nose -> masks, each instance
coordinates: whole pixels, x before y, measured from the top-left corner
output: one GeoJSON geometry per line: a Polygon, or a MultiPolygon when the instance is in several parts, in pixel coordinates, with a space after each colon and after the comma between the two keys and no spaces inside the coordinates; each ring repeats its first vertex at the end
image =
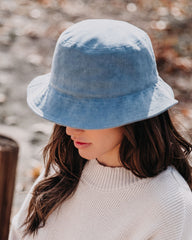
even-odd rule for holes
{"type": "Polygon", "coordinates": [[[69,127],[67,125],[66,130],[66,134],[70,136],[75,136],[79,134],[84,130],[80,129],[69,127]]]}

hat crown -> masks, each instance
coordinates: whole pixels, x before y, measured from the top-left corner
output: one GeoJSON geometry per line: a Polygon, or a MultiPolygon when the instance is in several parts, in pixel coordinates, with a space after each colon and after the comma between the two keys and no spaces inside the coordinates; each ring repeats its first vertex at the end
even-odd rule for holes
{"type": "Polygon", "coordinates": [[[87,20],[75,24],[62,33],[58,40],[54,54],[51,73],[40,76],[32,80],[28,87],[27,96],[27,101],[30,107],[39,115],[46,119],[62,125],[82,129],[100,129],[116,127],[150,118],[163,112],[177,103],[174,97],[172,90],[158,75],[155,59],[150,39],[144,31],[126,22],[103,19],[87,20]]]}
{"type": "Polygon", "coordinates": [[[120,21],[101,19],[95,20],[86,20],[75,24],[62,33],[57,42],[52,65],[51,78],[51,82],[52,86],[68,95],[84,98],[101,98],[121,96],[141,91],[149,87],[157,82],[158,76],[155,59],[150,39],[146,33],[140,29],[128,23],[120,21]]]}

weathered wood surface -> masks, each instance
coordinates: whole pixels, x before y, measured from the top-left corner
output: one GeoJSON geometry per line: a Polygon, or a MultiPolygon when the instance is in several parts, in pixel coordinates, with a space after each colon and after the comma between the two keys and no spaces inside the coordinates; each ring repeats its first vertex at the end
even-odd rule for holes
{"type": "Polygon", "coordinates": [[[16,169],[17,165],[18,153],[19,148],[17,143],[12,139],[5,136],[0,135],[0,239],[2,240],[6,240],[8,239],[9,227],[11,211],[14,190],[15,184],[16,169]]]}

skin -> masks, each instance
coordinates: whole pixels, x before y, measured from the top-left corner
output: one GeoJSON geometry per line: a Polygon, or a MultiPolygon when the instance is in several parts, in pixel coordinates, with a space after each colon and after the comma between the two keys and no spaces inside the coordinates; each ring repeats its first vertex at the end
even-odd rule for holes
{"type": "Polygon", "coordinates": [[[93,130],[86,130],[68,127],[66,127],[66,134],[70,136],[74,143],[74,146],[78,149],[80,156],[88,160],[95,159],[100,163],[105,166],[114,167],[122,167],[119,156],[119,149],[123,136],[123,130],[121,127],[105,129],[93,130]]]}

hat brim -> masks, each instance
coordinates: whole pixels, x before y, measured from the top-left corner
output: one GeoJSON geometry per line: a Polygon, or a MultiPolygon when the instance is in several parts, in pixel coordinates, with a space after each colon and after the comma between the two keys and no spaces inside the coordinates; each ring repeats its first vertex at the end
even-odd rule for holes
{"type": "Polygon", "coordinates": [[[45,74],[33,79],[29,85],[27,91],[27,102],[30,107],[35,113],[44,118],[60,125],[68,126],[80,129],[100,129],[111,128],[121,126],[153,117],[158,115],[165,111],[177,103],[178,101],[174,99],[172,90],[159,76],[156,84],[147,88],[142,91],[131,94],[118,97],[108,98],[80,98],[68,95],[58,89],[54,88],[50,83],[50,74],[45,74]]]}

